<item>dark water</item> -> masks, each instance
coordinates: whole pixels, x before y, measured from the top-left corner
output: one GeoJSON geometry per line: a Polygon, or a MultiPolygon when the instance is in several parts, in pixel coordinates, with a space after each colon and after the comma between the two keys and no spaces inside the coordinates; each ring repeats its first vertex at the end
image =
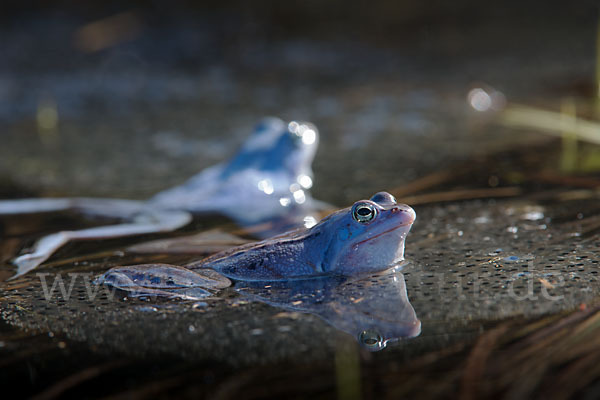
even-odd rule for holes
{"type": "MultiPolygon", "coordinates": [[[[315,163],[314,196],[341,207],[385,189],[414,205],[418,218],[407,240],[406,255],[409,262],[403,269],[344,286],[303,288],[227,288],[211,298],[194,301],[125,299],[102,289],[90,301],[91,278],[115,265],[145,262],[187,263],[193,255],[145,255],[124,251],[128,246],[147,240],[200,232],[216,226],[228,232],[237,229],[221,219],[199,219],[179,233],[67,245],[36,274],[2,284],[0,362],[4,384],[18,385],[24,395],[87,397],[122,396],[149,397],[270,398],[338,395],[342,398],[496,396],[520,398],[585,394],[593,399],[599,374],[588,360],[600,347],[586,333],[597,333],[598,253],[597,146],[580,140],[577,149],[537,128],[520,129],[501,123],[502,110],[478,112],[469,104],[468,93],[475,87],[504,94],[503,110],[520,103],[566,113],[573,107],[585,119],[595,119],[593,97],[596,29],[593,4],[568,9],[558,3],[524,9],[515,3],[485,7],[469,2],[439,8],[381,5],[366,10],[357,5],[279,7],[264,1],[255,7],[173,8],[159,2],[150,7],[107,6],[84,10],[68,4],[64,9],[12,10],[0,33],[6,44],[0,70],[0,192],[4,197],[74,195],[143,198],[182,181],[203,168],[229,156],[263,115],[312,121],[320,128],[321,144],[315,163]],[[115,42],[97,50],[84,39],[90,22],[117,15],[108,31],[120,30],[115,42]],[[404,337],[375,353],[358,344],[378,329],[379,335],[404,337]],[[53,283],[60,276],[72,295],[44,295],[43,282],[53,283]],[[382,320],[400,329],[417,318],[421,330],[401,329],[385,335],[382,320]]],[[[2,277],[14,271],[8,260],[40,235],[60,229],[76,229],[107,222],[60,214],[0,219],[2,277]]]]}

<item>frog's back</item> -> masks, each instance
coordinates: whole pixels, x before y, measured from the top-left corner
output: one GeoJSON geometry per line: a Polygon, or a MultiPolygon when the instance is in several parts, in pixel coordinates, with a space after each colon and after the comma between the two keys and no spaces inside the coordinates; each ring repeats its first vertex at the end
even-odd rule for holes
{"type": "Polygon", "coordinates": [[[321,273],[319,266],[312,262],[307,244],[311,235],[310,230],[300,229],[271,239],[244,245],[218,253],[202,260],[186,265],[188,269],[210,268],[232,279],[247,281],[278,280],[310,276],[321,273]]]}

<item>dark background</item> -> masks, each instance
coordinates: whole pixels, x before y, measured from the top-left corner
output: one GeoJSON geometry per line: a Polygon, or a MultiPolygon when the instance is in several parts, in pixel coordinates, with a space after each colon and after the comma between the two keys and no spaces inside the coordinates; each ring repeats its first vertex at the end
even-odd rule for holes
{"type": "Polygon", "coordinates": [[[199,2],[112,2],[40,1],[36,2],[4,2],[0,20],[0,180],[13,182],[21,192],[42,195],[87,195],[143,198],[180,182],[205,167],[230,156],[260,118],[267,115],[314,121],[321,130],[321,147],[314,166],[317,178],[314,190],[318,197],[342,205],[385,187],[394,187],[475,155],[521,145],[524,135],[486,124],[493,116],[474,113],[465,102],[468,90],[482,85],[502,92],[509,103],[525,103],[557,110],[566,96],[582,103],[577,112],[590,117],[596,91],[595,76],[598,9],[596,2],[529,1],[481,2],[352,1],[306,2],[252,1],[199,2]],[[41,129],[37,114],[46,107],[56,110],[58,121],[51,129],[41,129]]]}

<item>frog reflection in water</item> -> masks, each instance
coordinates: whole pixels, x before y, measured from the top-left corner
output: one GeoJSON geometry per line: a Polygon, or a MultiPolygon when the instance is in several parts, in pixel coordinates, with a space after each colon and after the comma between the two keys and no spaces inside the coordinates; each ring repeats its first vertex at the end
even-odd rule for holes
{"type": "Polygon", "coordinates": [[[196,299],[212,295],[210,290],[228,287],[231,283],[228,278],[238,281],[236,287],[238,291],[258,300],[289,309],[317,314],[340,329],[358,335],[358,340],[374,351],[383,348],[388,340],[419,335],[420,323],[407,299],[403,276],[395,276],[391,291],[381,291],[383,286],[355,279],[388,269],[404,259],[404,241],[416,217],[414,211],[408,206],[397,203],[393,196],[385,192],[379,192],[370,199],[356,202],[352,207],[335,212],[310,229],[301,229],[260,242],[239,246],[182,267],[163,264],[138,265],[113,268],[97,279],[96,283],[110,285],[130,292],[130,296],[149,296],[156,295],[192,299],[196,299]]]}
{"type": "Polygon", "coordinates": [[[310,215],[315,209],[327,207],[323,203],[313,200],[307,191],[312,185],[312,173],[311,166],[318,144],[318,130],[309,123],[291,122],[287,124],[277,118],[267,118],[261,122],[234,158],[229,161],[205,169],[180,186],[159,193],[147,201],[140,201],[116,199],[68,198],[31,199],[0,201],[0,215],[69,210],[74,210],[88,215],[123,219],[128,222],[117,225],[104,226],[75,231],[64,231],[46,236],[37,241],[30,253],[19,256],[12,262],[18,267],[17,276],[27,273],[49,258],[56,250],[71,240],[112,238],[124,236],[173,231],[189,223],[192,219],[192,213],[219,213],[229,217],[242,226],[250,226],[270,221],[272,229],[263,231],[263,238],[303,224],[304,220],[315,221],[310,215]]]}
{"type": "Polygon", "coordinates": [[[397,268],[359,280],[345,280],[341,278],[322,277],[304,280],[269,282],[240,282],[236,283],[236,291],[249,300],[261,302],[290,311],[314,314],[325,320],[336,328],[353,336],[362,346],[371,351],[382,350],[389,343],[402,338],[410,338],[420,335],[421,323],[408,299],[404,275],[397,268]]]}

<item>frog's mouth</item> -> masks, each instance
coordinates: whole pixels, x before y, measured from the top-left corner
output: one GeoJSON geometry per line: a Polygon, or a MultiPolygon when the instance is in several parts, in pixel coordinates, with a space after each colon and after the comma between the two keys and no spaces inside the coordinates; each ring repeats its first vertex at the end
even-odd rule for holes
{"type": "Polygon", "coordinates": [[[380,237],[398,229],[405,227],[410,227],[412,224],[412,222],[408,223],[402,224],[396,226],[392,228],[379,233],[378,234],[368,238],[361,241],[356,244],[357,245],[363,244],[367,242],[380,237]]]}

